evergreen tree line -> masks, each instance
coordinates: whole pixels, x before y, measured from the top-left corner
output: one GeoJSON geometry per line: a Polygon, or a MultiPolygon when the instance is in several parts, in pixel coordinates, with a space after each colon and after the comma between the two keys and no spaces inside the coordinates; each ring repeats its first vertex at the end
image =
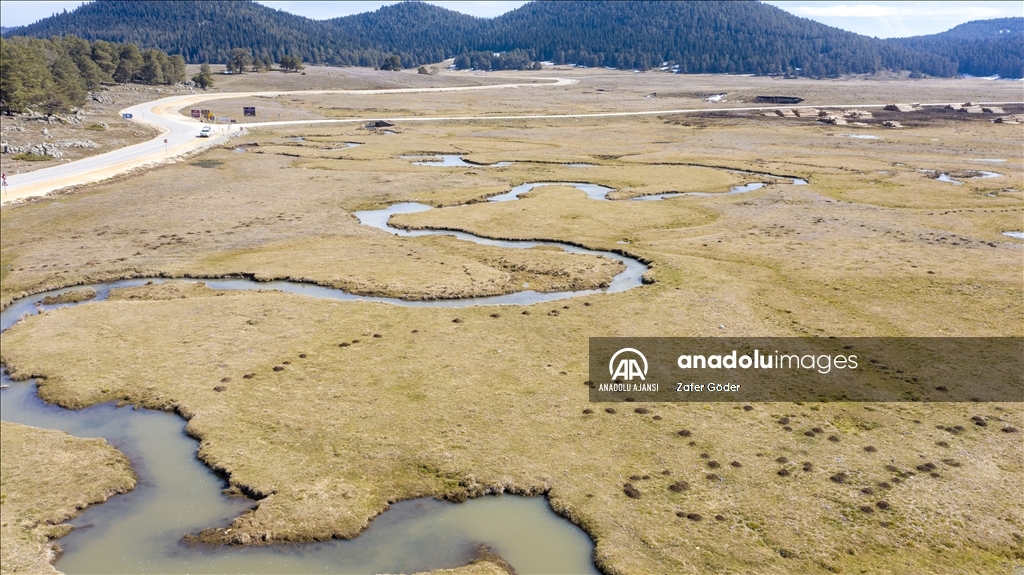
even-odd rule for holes
{"type": "Polygon", "coordinates": [[[122,83],[159,84],[172,84],[184,81],[186,76],[186,63],[180,55],[169,55],[156,49],[140,50],[137,45],[130,43],[117,44],[101,40],[89,41],[73,36],[45,39],[18,37],[0,40],[0,111],[9,114],[31,108],[52,113],[83,105],[87,100],[89,92],[99,90],[103,84],[122,83]]]}
{"type": "Polygon", "coordinates": [[[491,21],[488,31],[468,43],[499,52],[520,48],[526,50],[530,58],[584,66],[647,70],[667,62],[685,73],[799,74],[814,77],[834,76],[852,73],[870,73],[886,69],[909,70],[937,76],[951,76],[957,74],[957,63],[948,58],[836,29],[804,18],[799,18],[773,6],[754,2],[622,2],[561,1],[557,2],[532,2],[491,21]]]}
{"type": "Polygon", "coordinates": [[[985,77],[997,75],[1003,78],[1024,78],[1024,18],[1004,18],[981,21],[967,22],[945,32],[938,34],[888,40],[913,49],[939,54],[958,62],[958,73],[985,77]]]}
{"type": "Polygon", "coordinates": [[[454,58],[454,65],[456,69],[511,70],[541,69],[541,64],[531,57],[529,53],[523,50],[516,49],[509,52],[499,53],[479,51],[469,52],[463,52],[454,58]]]}
{"type": "Polygon", "coordinates": [[[248,1],[214,0],[99,0],[13,32],[38,37],[72,34],[87,38],[132,43],[182,55],[188,63],[212,62],[229,63],[232,48],[247,48],[255,61],[280,62],[283,56],[299,57],[314,64],[395,68],[392,58],[397,56],[403,69],[459,56],[458,65],[484,69],[518,68],[539,61],[644,70],[670,63],[684,73],[799,74],[816,78],[893,69],[937,76],[953,76],[959,73],[1023,77],[1019,36],[1006,35],[979,42],[971,28],[958,34],[885,41],[847,32],[792,15],[770,5],[748,1],[649,2],[645,1],[534,1],[494,19],[476,18],[420,2],[403,2],[368,13],[322,21],[311,20],[248,1]]]}

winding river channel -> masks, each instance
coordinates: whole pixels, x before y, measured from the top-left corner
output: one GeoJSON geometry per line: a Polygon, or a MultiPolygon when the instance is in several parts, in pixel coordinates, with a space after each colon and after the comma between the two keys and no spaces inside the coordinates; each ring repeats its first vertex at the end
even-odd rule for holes
{"type": "MultiPolygon", "coordinates": [[[[311,544],[252,547],[215,547],[183,544],[182,536],[212,526],[224,525],[253,505],[252,499],[227,497],[220,492],[227,484],[196,459],[197,442],[184,434],[184,421],[173,413],[116,407],[111,402],[73,411],[44,403],[35,392],[34,381],[12,382],[4,372],[0,419],[39,427],[59,429],[79,437],[102,437],[127,455],[140,479],[135,490],[86,509],[70,523],[76,528],[59,542],[65,550],[55,566],[65,573],[394,573],[456,567],[468,563],[482,544],[490,547],[521,573],[598,573],[592,559],[594,544],[586,533],[552,511],[544,497],[486,496],[459,504],[421,498],[394,504],[355,539],[311,544]]],[[[533,304],[600,292],[614,293],[640,286],[648,266],[633,257],[551,241],[500,241],[453,230],[405,230],[389,226],[390,215],[433,209],[423,204],[401,203],[383,209],[355,213],[360,222],[399,236],[447,235],[485,245],[516,249],[551,245],[567,252],[602,256],[621,262],[626,267],[605,288],[570,292],[542,293],[529,290],[506,295],[450,300],[418,301],[362,296],[309,284],[283,281],[259,282],[242,279],[202,280],[211,288],[225,290],[277,290],[319,298],[366,301],[416,307],[463,307],[481,305],[533,304]]],[[[43,306],[40,300],[75,288],[65,288],[16,300],[0,314],[0,330],[7,330],[24,316],[63,306],[43,306]]],[[[488,200],[495,202],[512,201],[540,185],[574,186],[593,200],[606,200],[611,188],[582,182],[541,182],[524,184],[488,200]]],[[[143,278],[92,285],[98,295],[83,306],[107,299],[112,289],[172,280],[143,278]]],[[[733,188],[729,193],[748,192],[765,184],[757,183],[733,188]]],[[[664,194],[635,199],[663,199],[681,194],[664,194]]]]}

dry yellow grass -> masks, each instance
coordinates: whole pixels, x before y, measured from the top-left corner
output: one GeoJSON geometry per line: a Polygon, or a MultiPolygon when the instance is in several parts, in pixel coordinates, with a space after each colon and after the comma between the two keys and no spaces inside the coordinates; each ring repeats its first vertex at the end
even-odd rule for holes
{"type": "Polygon", "coordinates": [[[0,448],[3,464],[0,468],[0,515],[2,519],[2,536],[0,540],[0,570],[4,573],[58,573],[50,563],[57,558],[57,551],[51,541],[69,532],[72,527],[62,522],[73,517],[86,506],[105,501],[112,495],[132,490],[137,482],[126,457],[101,439],[80,439],[62,432],[31,427],[14,423],[0,422],[0,448]]]}
{"type": "MultiPolygon", "coordinates": [[[[760,404],[749,414],[732,405],[648,404],[649,415],[632,414],[632,404],[619,404],[611,415],[586,400],[586,336],[593,334],[690,334],[700,303],[686,301],[697,295],[725,298],[736,294],[698,287],[694,296],[679,298],[671,288],[655,286],[636,296],[590,297],[551,317],[538,305],[526,317],[516,308],[475,308],[458,311],[340,303],[274,293],[234,293],[155,301],[114,301],[44,314],[4,334],[3,358],[14,374],[43,373],[42,397],[70,407],[117,399],[165,409],[175,407],[189,417],[189,432],[201,438],[200,459],[227,471],[233,483],[267,495],[256,512],[238,518],[232,527],[276,542],[356,535],[387,501],[432,494],[457,498],[491,489],[547,493],[554,507],[588,530],[598,543],[598,561],[609,572],[685,571],[699,568],[783,571],[867,567],[872,571],[984,572],[1012,560],[1020,525],[1020,440],[994,423],[985,429],[972,426],[969,416],[981,415],[1021,426],[1019,406],[1012,404],[959,405],[760,404]],[[707,481],[703,451],[719,462],[739,461],[744,467],[720,472],[723,481],[707,481]],[[779,478],[779,456],[813,464],[813,470],[779,478]],[[917,474],[885,491],[875,484],[894,479],[886,464],[917,474]],[[814,425],[841,436],[839,444],[799,434],[814,425]],[[642,498],[627,499],[621,487],[632,475],[652,477],[637,481],[642,498]],[[893,508],[866,515],[857,508],[885,499],[893,508]],[[938,480],[913,469],[926,461],[941,466],[938,480]],[[935,424],[968,427],[962,436],[934,429],[935,424]],[[850,475],[850,484],[835,484],[827,478],[840,471],[850,475]],[[787,414],[797,431],[785,432],[775,420],[787,414]],[[676,494],[667,487],[682,479],[692,488],[676,494]],[[705,523],[676,517],[679,512],[701,514],[705,523]],[[225,376],[233,380],[221,394],[212,390],[225,376]],[[682,428],[693,431],[688,439],[675,433],[682,428]]],[[[722,315],[749,316],[741,310],[722,315]]]]}
{"type": "MultiPolygon", "coordinates": [[[[185,164],[2,212],[3,298],[49,286],[146,273],[205,276],[242,272],[431,298],[433,285],[466,291],[474,282],[438,270],[459,261],[483,279],[516,254],[443,239],[398,238],[357,225],[350,212],[407,200],[453,207],[394,218],[404,226],[460,228],[486,236],[565,240],[600,249],[624,249],[651,262],[654,284],[615,295],[595,295],[551,304],[447,310],[326,301],[278,293],[225,293],[189,286],[146,286],[98,303],[32,317],[3,335],[2,358],[16,375],[43,373],[41,396],[72,408],[120,398],[149,407],[176,408],[189,417],[189,431],[201,438],[200,458],[265,497],[256,512],[238,518],[232,528],[280,542],[356,535],[388,501],[427,494],[459,498],[495,489],[547,494],[553,506],[595,537],[599,565],[609,573],[738,571],[986,573],[1020,564],[1024,513],[1020,434],[1001,433],[1001,425],[1023,426],[1020,404],[758,404],[750,413],[730,404],[700,404],[614,405],[614,414],[586,401],[588,336],[809,335],[1022,336],[1022,243],[1000,234],[1020,227],[1023,210],[1019,131],[978,118],[922,113],[919,125],[900,131],[874,131],[882,140],[853,139],[843,127],[742,115],[400,124],[397,135],[378,136],[348,125],[258,130],[240,142],[261,144],[242,154],[217,149],[202,158],[224,163],[211,170],[185,164]],[[672,191],[719,191],[758,178],[708,166],[807,178],[807,187],[777,182],[751,194],[676,198],[659,202],[596,201],[569,187],[539,187],[521,201],[499,204],[478,201],[528,181],[591,181],[619,189],[622,196],[672,191]],[[507,168],[416,167],[399,155],[459,153],[479,162],[516,161],[507,168]],[[946,184],[917,169],[998,171],[1002,177],[946,184]],[[841,438],[837,444],[800,433],[816,425],[841,438]],[[706,480],[710,459],[724,464],[720,480],[706,480]],[[638,500],[622,493],[627,480],[642,492],[638,500]],[[344,141],[365,142],[362,147],[327,151],[344,141]],[[991,419],[988,428],[971,425],[972,414],[991,419]],[[940,478],[915,469],[930,461],[940,478]],[[225,376],[233,378],[221,394],[212,390],[225,376]],[[678,493],[668,487],[681,479],[691,487],[678,493]],[[568,162],[595,163],[599,168],[569,168],[568,162]],[[957,436],[936,425],[968,428],[957,436]],[[776,422],[789,416],[793,433],[776,422]],[[843,471],[846,484],[828,480],[843,471]]],[[[1003,83],[860,81],[858,98],[935,99],[993,86],[981,99],[998,99],[1003,83]]],[[[555,106],[587,108],[606,93],[583,94],[603,81],[629,94],[652,89],[630,75],[598,73],[592,83],[566,87],[555,106]]],[[[536,277],[555,266],[573,266],[573,277],[593,277],[593,260],[531,249],[521,255],[536,277]]],[[[786,83],[822,100],[852,83],[786,83]]],[[[770,79],[705,79],[762,91],[770,79]]],[[[490,109],[479,93],[472,104],[491,111],[519,102],[500,99],[490,109]]],[[[446,98],[421,94],[423,108],[446,105],[446,98]]]]}

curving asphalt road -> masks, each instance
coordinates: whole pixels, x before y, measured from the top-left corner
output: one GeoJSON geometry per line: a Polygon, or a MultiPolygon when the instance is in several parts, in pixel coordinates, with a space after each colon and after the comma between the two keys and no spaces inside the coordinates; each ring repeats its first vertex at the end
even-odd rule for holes
{"type": "MultiPolygon", "coordinates": [[[[556,78],[539,78],[553,82],[543,84],[521,83],[461,87],[364,90],[330,90],[235,92],[174,96],[132,106],[120,112],[133,114],[134,120],[157,127],[162,133],[152,140],[80,160],[20,175],[7,175],[7,186],[2,189],[1,204],[44,195],[66,187],[96,182],[148,166],[171,161],[185,154],[223,143],[232,134],[249,127],[310,124],[353,123],[366,122],[369,118],[314,120],[277,121],[213,126],[215,135],[210,138],[198,138],[201,122],[177,113],[184,107],[206,101],[258,96],[273,97],[282,95],[349,94],[391,94],[482,90],[565,85],[576,83],[574,79],[556,78]]],[[[713,111],[761,111],[785,108],[881,108],[887,104],[847,104],[796,106],[727,107],[620,112],[484,116],[386,117],[389,121],[412,122],[536,119],[583,118],[695,113],[713,111]]],[[[985,102],[984,105],[1009,105],[1023,102],[985,102]]],[[[947,106],[948,102],[922,104],[922,106],[947,106]]]]}
{"type": "MultiPolygon", "coordinates": [[[[185,154],[223,143],[234,132],[249,126],[274,124],[275,123],[214,125],[214,137],[199,139],[198,134],[202,125],[199,121],[179,114],[179,109],[201,102],[223,99],[258,96],[271,97],[294,94],[356,94],[361,95],[482,90],[545,86],[557,86],[575,83],[575,80],[556,78],[537,78],[553,81],[549,83],[517,83],[458,87],[363,90],[317,90],[295,91],[231,92],[212,94],[197,94],[169,97],[124,108],[120,113],[131,113],[135,121],[156,127],[162,133],[152,140],[76,161],[19,175],[6,174],[7,185],[1,190],[0,203],[6,203],[46,194],[67,187],[100,181],[140,168],[170,161],[185,154]]],[[[340,120],[346,122],[366,122],[367,118],[340,120]]]]}

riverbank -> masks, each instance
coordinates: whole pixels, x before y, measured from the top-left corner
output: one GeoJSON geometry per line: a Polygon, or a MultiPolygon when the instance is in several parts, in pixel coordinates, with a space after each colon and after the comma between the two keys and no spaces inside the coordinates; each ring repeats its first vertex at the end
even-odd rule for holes
{"type": "MultiPolygon", "coordinates": [[[[127,299],[89,303],[28,318],[3,336],[2,356],[17,377],[40,374],[42,398],[71,407],[114,401],[179,412],[200,444],[199,459],[241,491],[260,498],[258,508],[204,524],[248,536],[259,547],[353,535],[395,501],[430,495],[456,500],[495,491],[546,494],[554,509],[593,536],[596,561],[604,572],[757,571],[982,572],[1008,569],[1017,558],[1020,508],[1020,438],[1002,428],[1023,426],[1019,404],[822,403],[782,404],[593,404],[588,401],[587,343],[590,336],[1021,336],[1021,240],[1002,234],[1020,228],[1023,171],[1014,129],[950,111],[876,139],[848,138],[851,128],[788,118],[716,113],[663,117],[411,123],[383,136],[357,126],[265,127],[189,163],[158,168],[136,178],[0,211],[4,295],[107,274],[146,272],[217,276],[228,272],[391,287],[407,296],[482,286],[500,258],[557,255],[548,269],[600,260],[543,250],[503,250],[448,238],[400,237],[359,224],[355,212],[411,202],[434,208],[394,217],[393,227],[457,229],[485,237],[551,240],[606,251],[620,250],[651,266],[648,285],[622,292],[588,294],[556,302],[452,308],[337,301],[290,293],[189,290],[170,300],[150,285],[127,299]],[[706,192],[654,201],[603,201],[571,186],[540,186],[512,202],[487,201],[526,182],[589,182],[630,196],[706,192]],[[420,166],[402,156],[443,152],[492,166],[420,166]],[[981,167],[1002,175],[949,184],[918,170],[956,173],[981,167]],[[765,173],[792,176],[746,193],[727,193],[765,173]]],[[[596,84],[581,79],[562,94],[596,100],[596,84]]],[[[416,95],[425,107],[446,104],[452,95],[416,95]]]]}
{"type": "Polygon", "coordinates": [[[4,462],[0,470],[0,489],[2,493],[2,536],[0,540],[0,564],[4,573],[57,573],[51,563],[60,555],[60,547],[51,542],[70,532],[71,528],[66,522],[88,506],[106,501],[111,496],[132,490],[137,483],[127,457],[101,439],[81,439],[56,430],[37,428],[4,421],[0,423],[0,456],[4,462]]]}

